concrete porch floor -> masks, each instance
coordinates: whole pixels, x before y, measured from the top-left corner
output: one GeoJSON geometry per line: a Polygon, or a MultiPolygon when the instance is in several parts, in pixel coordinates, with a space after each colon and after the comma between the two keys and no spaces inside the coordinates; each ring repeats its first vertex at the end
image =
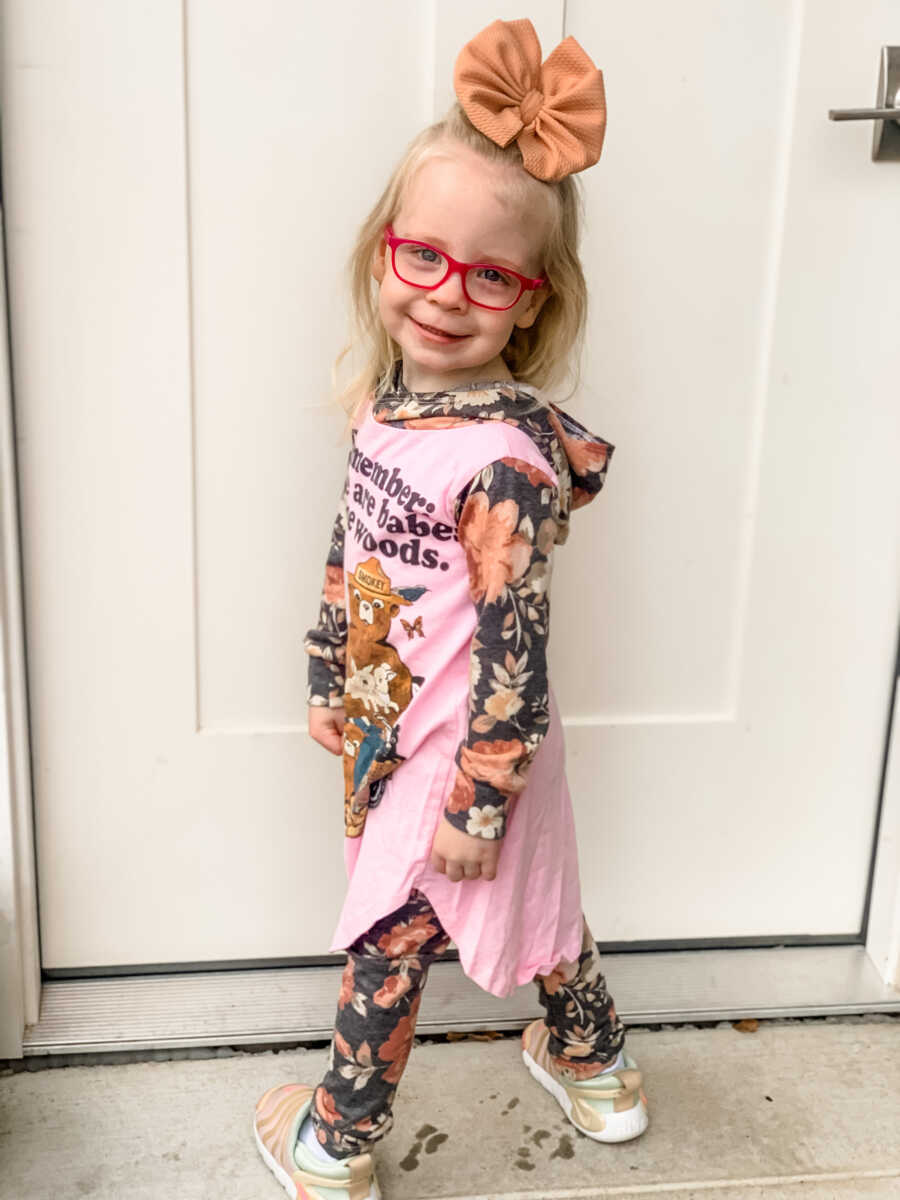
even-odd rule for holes
{"type": "MultiPolygon", "coordinates": [[[[554,1100],[530,1078],[521,1061],[519,1039],[416,1044],[397,1094],[394,1130],[374,1149],[384,1200],[582,1200],[610,1196],[650,1197],[670,1193],[679,1200],[772,1200],[776,1197],[900,1197],[900,1018],[880,1014],[857,1017],[761,1021],[756,1032],[740,1033],[727,1021],[712,1027],[629,1028],[627,1046],[643,1070],[652,1123],[638,1140],[614,1146],[596,1144],[571,1127],[554,1100]]],[[[17,1070],[0,1077],[0,1199],[9,1200],[272,1200],[285,1194],[258,1156],[250,1127],[255,1101],[270,1085],[293,1080],[315,1083],[326,1065],[327,1047],[124,1063],[17,1070]]]]}

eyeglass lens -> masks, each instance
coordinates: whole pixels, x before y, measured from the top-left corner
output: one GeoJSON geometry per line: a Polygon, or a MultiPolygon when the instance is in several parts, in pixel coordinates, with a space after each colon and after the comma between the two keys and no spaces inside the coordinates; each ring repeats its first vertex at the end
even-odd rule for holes
{"type": "MultiPolygon", "coordinates": [[[[394,247],[394,263],[396,272],[400,279],[415,286],[436,286],[442,282],[448,270],[447,259],[435,248],[418,244],[405,243],[394,247]]],[[[511,307],[517,300],[523,287],[518,279],[496,267],[486,266],[476,266],[468,269],[465,275],[465,289],[472,301],[489,307],[500,308],[511,307]]]]}

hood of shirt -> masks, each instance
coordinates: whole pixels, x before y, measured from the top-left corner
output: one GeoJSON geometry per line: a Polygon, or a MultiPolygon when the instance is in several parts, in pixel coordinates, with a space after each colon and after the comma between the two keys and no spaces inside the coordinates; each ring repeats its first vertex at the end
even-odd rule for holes
{"type": "Polygon", "coordinates": [[[538,388],[515,381],[477,382],[449,390],[432,392],[411,392],[402,381],[402,366],[398,361],[390,385],[373,399],[372,416],[376,421],[417,429],[444,429],[462,424],[501,420],[518,427],[529,436],[554,469],[559,480],[558,544],[564,542],[568,534],[569,513],[593,500],[603,487],[614,445],[590,431],[570,414],[543,397],[538,388]]]}

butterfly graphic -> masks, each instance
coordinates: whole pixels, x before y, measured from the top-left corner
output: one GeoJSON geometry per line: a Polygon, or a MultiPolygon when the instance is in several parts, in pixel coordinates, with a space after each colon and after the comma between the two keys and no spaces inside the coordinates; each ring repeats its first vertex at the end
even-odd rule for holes
{"type": "Polygon", "coordinates": [[[422,615],[420,614],[413,623],[408,622],[404,619],[400,618],[403,627],[407,633],[408,639],[412,639],[417,631],[419,636],[425,638],[422,622],[422,615]]]}

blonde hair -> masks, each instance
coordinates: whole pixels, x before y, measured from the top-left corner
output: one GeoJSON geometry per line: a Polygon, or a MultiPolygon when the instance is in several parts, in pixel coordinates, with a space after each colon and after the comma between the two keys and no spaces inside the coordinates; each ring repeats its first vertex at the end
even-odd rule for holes
{"type": "Polygon", "coordinates": [[[416,172],[426,160],[456,142],[473,150],[489,161],[519,169],[508,172],[509,197],[518,205],[544,205],[550,217],[541,271],[550,284],[550,293],[530,328],[515,327],[501,355],[514,378],[546,389],[571,376],[572,385],[566,398],[572,395],[580,380],[579,359],[586,317],[587,289],[578,253],[583,201],[574,175],[548,184],[525,172],[516,142],[503,149],[473,127],[457,102],[443,119],[426,128],[410,143],[377,203],[361,226],[347,268],[351,305],[351,339],[333,363],[332,378],[338,401],[352,420],[370,392],[380,392],[389,384],[394,364],[401,355],[400,347],[385,330],[378,312],[378,287],[370,271],[385,227],[394,221],[416,172]],[[362,350],[365,365],[342,389],[338,383],[338,366],[347,354],[362,350]]]}

